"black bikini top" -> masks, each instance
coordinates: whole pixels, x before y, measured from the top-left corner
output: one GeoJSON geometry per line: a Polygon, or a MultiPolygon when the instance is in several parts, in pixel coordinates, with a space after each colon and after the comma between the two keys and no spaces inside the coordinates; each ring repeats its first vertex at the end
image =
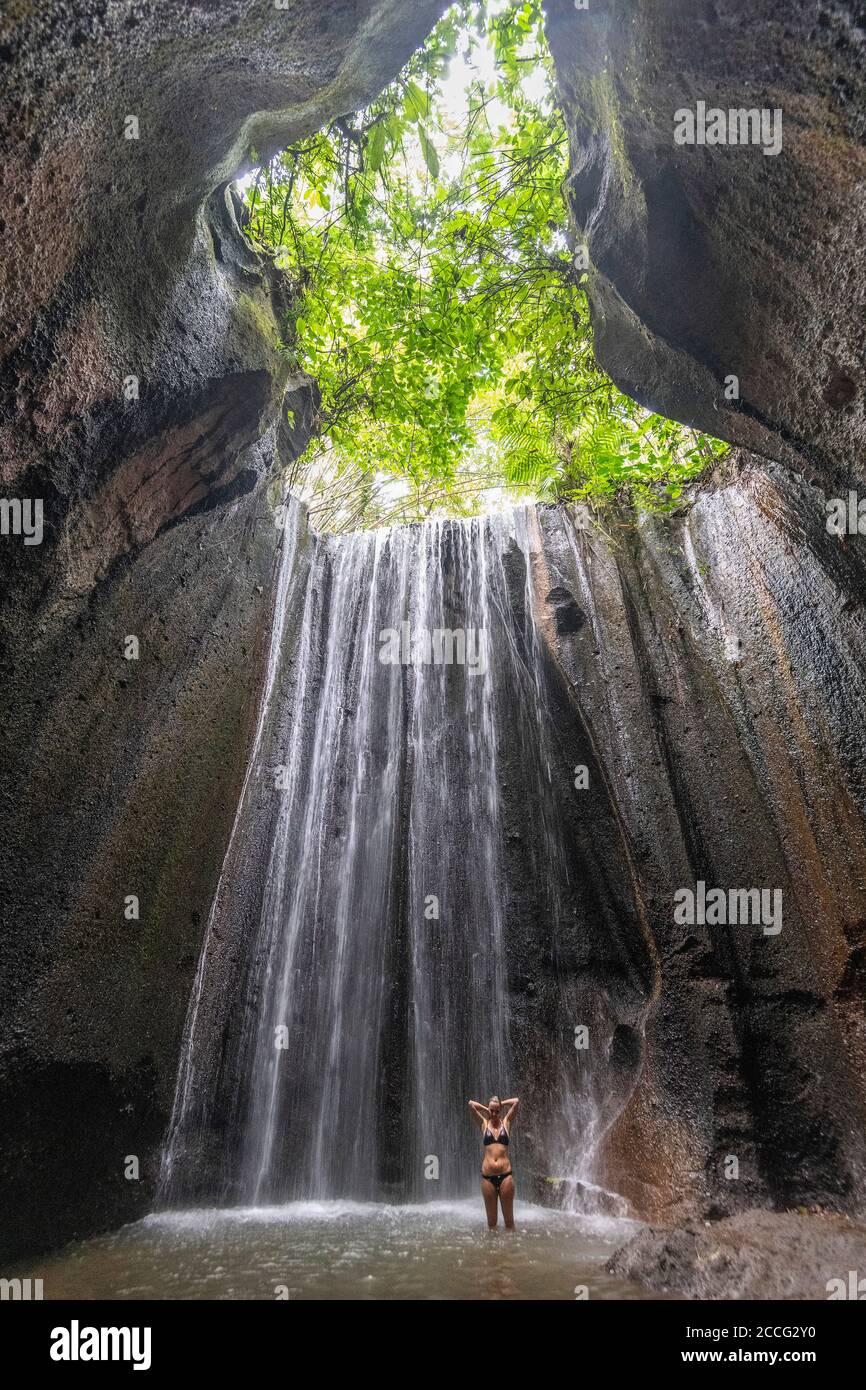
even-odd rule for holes
{"type": "Polygon", "coordinates": [[[483,1145],[487,1145],[493,1143],[498,1143],[508,1147],[509,1141],[508,1131],[503,1126],[500,1130],[498,1137],[493,1135],[489,1127],[485,1131],[483,1138],[483,1145]]]}

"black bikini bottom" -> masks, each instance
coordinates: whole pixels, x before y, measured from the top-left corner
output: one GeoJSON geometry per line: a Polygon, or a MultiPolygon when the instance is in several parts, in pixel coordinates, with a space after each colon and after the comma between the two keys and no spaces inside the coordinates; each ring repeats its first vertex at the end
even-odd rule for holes
{"type": "Polygon", "coordinates": [[[508,1172],[499,1174],[489,1174],[481,1173],[482,1179],[491,1182],[498,1191],[503,1181],[507,1178],[513,1176],[512,1172],[510,1169],[508,1172]]]}

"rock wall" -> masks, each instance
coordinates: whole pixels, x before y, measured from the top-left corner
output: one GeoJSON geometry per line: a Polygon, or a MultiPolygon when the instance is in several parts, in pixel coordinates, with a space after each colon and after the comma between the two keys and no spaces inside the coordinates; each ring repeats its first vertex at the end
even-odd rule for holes
{"type": "Polygon", "coordinates": [[[166,532],[112,583],[97,587],[91,602],[17,656],[18,698],[3,741],[8,796],[3,817],[3,960],[2,1149],[3,1237],[9,1248],[30,1248],[140,1214],[151,1201],[159,1148],[171,1105],[181,1032],[198,951],[237,798],[262,675],[262,646],[268,630],[275,530],[263,497],[253,495],[166,532]],[[141,1181],[124,1178],[129,1155],[139,1158],[141,1181]],[[140,642],[137,661],[123,657],[129,634],[140,642]],[[138,916],[129,917],[131,894],[138,898],[138,916]]]}
{"type": "Polygon", "coordinates": [[[0,341],[3,365],[3,485],[29,496],[46,496],[47,555],[66,548],[65,585],[78,595],[172,520],[251,486],[270,467],[271,450],[258,448],[276,419],[289,368],[276,349],[287,307],[274,292],[269,267],[242,245],[221,189],[263,156],[316,129],[330,116],[353,110],[397,71],[436,16],[436,5],[420,0],[340,0],[324,6],[309,0],[283,8],[244,0],[190,4],[175,2],[130,7],[52,3],[19,15],[17,6],[3,22],[7,62],[3,88],[4,235],[15,254],[5,258],[0,341]]]}
{"type": "Polygon", "coordinates": [[[862,192],[866,158],[866,33],[861,5],[838,0],[593,0],[583,9],[570,0],[545,0],[547,26],[570,136],[571,160],[568,194],[578,237],[588,245],[596,349],[602,363],[627,394],[666,414],[831,482],[834,489],[864,477],[862,446],[865,404],[866,292],[862,264],[866,214],[862,192]],[[769,156],[757,145],[676,145],[675,112],[711,108],[782,111],[782,151],[769,156]],[[738,377],[740,400],[725,398],[725,378],[738,377]]]}
{"type": "Polygon", "coordinates": [[[739,480],[704,497],[688,518],[620,532],[612,553],[595,537],[575,599],[593,618],[571,645],[576,679],[633,839],[660,960],[659,996],[647,1026],[647,1064],[642,1082],[608,1141],[609,1178],[644,1210],[666,1216],[692,1201],[706,1208],[817,1200],[855,1208],[863,1204],[864,945],[862,736],[864,559],[862,538],[826,534],[824,503],[864,480],[864,208],[866,44],[861,10],[846,3],[633,0],[629,2],[546,0],[547,23],[570,140],[568,195],[577,246],[586,245],[596,351],[621,388],[651,408],[740,444],[789,471],[746,455],[739,480]],[[784,887],[785,929],[777,940],[748,941],[736,932],[690,933],[672,925],[670,893],[700,878],[725,886],[774,882],[784,887]],[[675,143],[676,113],[698,105],[781,112],[781,150],[772,155],[753,145],[675,143]],[[741,1156],[741,1181],[723,1178],[727,1154],[741,1156]],[[724,392],[733,375],[740,398],[724,392]]]}
{"type": "Polygon", "coordinates": [[[546,513],[543,583],[572,598],[586,618],[574,633],[558,632],[554,643],[624,826],[657,964],[656,995],[645,1017],[645,1067],[627,1105],[607,1136],[600,1178],[632,1200],[639,1213],[658,1216],[815,1202],[847,1210],[862,1209],[866,1187],[866,790],[862,709],[866,685],[863,550],[827,534],[817,491],[783,471],[751,461],[734,483],[702,498],[687,517],[649,520],[615,533],[616,541],[566,525],[559,513],[546,513]],[[778,934],[743,925],[677,925],[673,894],[700,881],[710,887],[764,887],[782,890],[782,926],[778,934]]]}

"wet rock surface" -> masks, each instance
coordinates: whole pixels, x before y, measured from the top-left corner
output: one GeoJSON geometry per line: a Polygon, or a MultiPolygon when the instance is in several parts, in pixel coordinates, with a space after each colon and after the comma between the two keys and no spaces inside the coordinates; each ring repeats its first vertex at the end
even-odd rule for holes
{"type": "Polygon", "coordinates": [[[228,182],[333,116],[354,110],[397,71],[437,16],[430,0],[345,0],[325,5],[310,0],[280,8],[228,0],[214,4],[143,3],[130,7],[52,3],[11,16],[5,38],[3,86],[3,235],[16,254],[4,257],[0,321],[3,485],[23,495],[46,497],[46,534],[40,576],[83,594],[122,556],[134,552],[170,522],[254,487],[273,465],[274,432],[290,369],[276,343],[288,336],[285,280],[241,238],[228,182]]]}
{"type": "Polygon", "coordinates": [[[646,1227],[608,1261],[607,1271],[660,1292],[676,1292],[698,1299],[780,1300],[785,1299],[862,1299],[864,1295],[857,1273],[866,1267],[866,1225],[843,1217],[817,1214],[777,1213],[753,1209],[716,1222],[690,1222],[675,1230],[646,1227]]]}
{"type": "Polygon", "coordinates": [[[721,0],[595,0],[583,9],[566,0],[547,0],[548,30],[570,135],[569,198],[579,238],[588,244],[596,348],[601,362],[625,391],[655,409],[833,482],[834,487],[865,477],[861,445],[866,417],[864,282],[862,263],[865,212],[859,191],[866,168],[866,40],[862,7],[855,3],[721,0]],[[761,144],[675,144],[675,116],[680,109],[696,112],[699,101],[708,109],[781,111],[781,150],[765,156],[761,144]],[[739,401],[725,398],[725,382],[738,377],[739,401]]]}
{"type": "Polygon", "coordinates": [[[17,703],[3,735],[4,783],[31,770],[29,780],[3,803],[2,899],[4,904],[0,1077],[2,1232],[8,1250],[31,1248],[139,1216],[151,1203],[162,1135],[168,1122],[184,1017],[204,928],[241,784],[262,681],[262,649],[269,631],[276,530],[264,499],[254,495],[167,532],[112,584],[101,587],[88,608],[17,652],[17,703]],[[138,660],[125,659],[127,637],[138,638],[138,660]],[[138,1158],[139,1178],[125,1178],[129,1155],[138,1158]]]}
{"type": "Polygon", "coordinates": [[[863,726],[857,713],[864,694],[864,557],[858,545],[844,545],[824,529],[819,493],[785,473],[754,466],[730,486],[704,496],[687,517],[649,521],[621,532],[615,545],[598,533],[573,530],[556,511],[543,513],[545,591],[557,583],[570,590],[589,619],[575,636],[556,636],[556,649],[622,820],[656,969],[655,995],[643,1018],[646,1058],[639,1084],[607,1137],[604,1185],[629,1196],[640,1213],[671,1219],[680,1211],[808,1203],[859,1210],[866,1171],[866,1113],[862,963],[866,853],[863,726]],[[707,886],[779,889],[784,910],[781,931],[767,933],[761,924],[676,922],[675,894],[702,879],[707,886]]]}

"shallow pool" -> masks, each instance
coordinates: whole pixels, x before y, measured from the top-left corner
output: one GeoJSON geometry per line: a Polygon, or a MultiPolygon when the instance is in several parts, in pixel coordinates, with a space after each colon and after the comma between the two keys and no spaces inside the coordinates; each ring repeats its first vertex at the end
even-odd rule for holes
{"type": "Polygon", "coordinates": [[[575,1299],[578,1286],[586,1286],[590,1299],[641,1299],[655,1296],[605,1273],[604,1263],[637,1227],[620,1218],[578,1216],[519,1203],[514,1233],[486,1231],[479,1201],[406,1206],[336,1202],[301,1202],[279,1207],[193,1210],[153,1215],[111,1234],[68,1247],[23,1272],[43,1279],[45,1299],[454,1299],[575,1299]]]}

